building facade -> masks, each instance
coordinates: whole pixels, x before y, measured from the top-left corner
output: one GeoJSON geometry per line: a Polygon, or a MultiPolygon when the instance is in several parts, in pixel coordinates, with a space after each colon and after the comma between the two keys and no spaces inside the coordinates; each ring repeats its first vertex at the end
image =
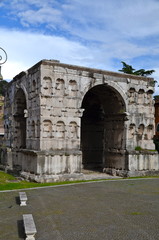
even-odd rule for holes
{"type": "Polygon", "coordinates": [[[158,155],[155,151],[153,139],[155,129],[154,114],[154,104],[152,96],[154,89],[154,79],[131,75],[65,64],[55,60],[42,60],[27,71],[19,74],[9,83],[5,99],[5,139],[6,147],[4,150],[4,160],[8,168],[20,170],[22,175],[28,178],[38,181],[55,181],[69,179],[82,178],[82,169],[101,169],[106,172],[124,176],[133,176],[157,173],[159,169],[159,164],[158,155]]]}

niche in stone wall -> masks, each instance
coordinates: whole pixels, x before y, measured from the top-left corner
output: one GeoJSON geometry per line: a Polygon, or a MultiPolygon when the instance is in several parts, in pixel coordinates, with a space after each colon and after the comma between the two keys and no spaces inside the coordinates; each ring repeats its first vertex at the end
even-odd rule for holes
{"type": "Polygon", "coordinates": [[[153,103],[153,99],[152,94],[153,96],[153,91],[152,90],[148,90],[147,93],[147,104],[150,105],[153,103]]]}
{"type": "Polygon", "coordinates": [[[43,91],[44,95],[50,95],[52,92],[52,79],[50,77],[46,77],[46,75],[43,79],[43,91]]]}
{"type": "Polygon", "coordinates": [[[32,82],[32,92],[36,92],[36,81],[34,79],[32,82]]]}
{"type": "Polygon", "coordinates": [[[63,121],[58,121],[56,124],[56,137],[59,138],[64,138],[65,136],[65,125],[63,121]]]}
{"type": "Polygon", "coordinates": [[[49,120],[44,120],[43,123],[43,136],[44,138],[48,138],[52,137],[52,122],[49,120]]]}
{"type": "Polygon", "coordinates": [[[70,80],[69,83],[69,95],[73,97],[76,97],[77,95],[77,90],[78,92],[77,86],[77,82],[74,80],[70,80]]]}
{"type": "Polygon", "coordinates": [[[76,139],[78,138],[78,126],[76,122],[75,121],[71,121],[73,122],[70,122],[69,127],[69,138],[76,139]]]}
{"type": "Polygon", "coordinates": [[[58,78],[56,81],[56,86],[55,87],[56,91],[56,95],[58,95],[63,96],[65,91],[65,83],[63,79],[58,78]]]}
{"type": "Polygon", "coordinates": [[[148,140],[152,140],[154,136],[154,126],[151,124],[150,123],[147,127],[147,138],[148,140]]]}
{"type": "Polygon", "coordinates": [[[137,137],[138,135],[138,140],[142,140],[144,132],[145,127],[144,124],[140,124],[138,128],[138,132],[137,137]]]}
{"type": "Polygon", "coordinates": [[[130,124],[129,129],[129,139],[133,139],[135,134],[136,128],[135,124],[131,123],[133,124],[130,124]]]}
{"type": "Polygon", "coordinates": [[[144,104],[144,97],[145,91],[142,89],[140,89],[138,93],[138,104],[144,104]]]}
{"type": "Polygon", "coordinates": [[[128,92],[129,102],[130,104],[135,102],[136,99],[135,98],[136,92],[134,88],[130,88],[128,92]]]}

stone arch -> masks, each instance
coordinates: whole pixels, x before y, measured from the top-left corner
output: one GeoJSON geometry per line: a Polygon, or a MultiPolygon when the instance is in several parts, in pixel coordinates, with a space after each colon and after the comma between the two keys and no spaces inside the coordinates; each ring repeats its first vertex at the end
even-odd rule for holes
{"type": "Polygon", "coordinates": [[[69,83],[69,95],[73,97],[76,97],[77,95],[78,88],[77,87],[77,82],[74,80],[70,80],[69,83]]]}
{"type": "MultiPolygon", "coordinates": [[[[98,86],[102,86],[103,88],[107,87],[111,89],[115,92],[120,95],[125,105],[125,110],[126,112],[128,108],[127,103],[127,96],[126,94],[120,86],[119,84],[111,81],[108,82],[103,84],[100,84],[96,82],[95,83],[93,87],[90,87],[90,84],[85,88],[82,94],[82,96],[85,96],[87,92],[93,88],[94,87],[98,86]]],[[[81,108],[83,99],[83,97],[81,97],[81,98],[78,102],[78,108],[81,108]]]]}
{"type": "Polygon", "coordinates": [[[76,122],[75,121],[71,121],[69,124],[69,138],[75,139],[79,138],[78,133],[78,126],[76,122]]]}
{"type": "Polygon", "coordinates": [[[49,77],[45,76],[43,79],[43,92],[46,96],[47,95],[52,93],[52,79],[49,77]]]}
{"type": "Polygon", "coordinates": [[[44,120],[43,123],[42,128],[43,126],[42,132],[43,130],[43,136],[44,138],[48,138],[52,137],[52,122],[49,120],[44,120]]]}
{"type": "Polygon", "coordinates": [[[110,168],[121,168],[126,169],[126,164],[125,157],[123,153],[126,147],[126,133],[125,129],[126,111],[126,102],[117,90],[112,87],[105,84],[101,84],[94,87],[89,90],[85,95],[83,99],[81,107],[84,109],[81,126],[81,146],[83,157],[83,164],[84,168],[104,168],[102,167],[110,168]],[[118,159],[117,161],[114,159],[118,159]]]}
{"type": "MultiPolygon", "coordinates": [[[[19,91],[17,90],[22,89],[24,93],[26,102],[26,109],[28,109],[28,93],[24,85],[21,83],[20,86],[21,87],[16,90],[19,91]]],[[[15,99],[15,96],[14,97],[15,99]]]]}
{"type": "Polygon", "coordinates": [[[62,79],[58,78],[56,81],[56,87],[55,85],[56,95],[58,95],[63,96],[65,91],[65,81],[62,79]]]}
{"type": "Polygon", "coordinates": [[[27,108],[27,103],[25,93],[22,88],[19,88],[16,93],[14,97],[14,106],[13,104],[14,111],[14,115],[13,113],[14,119],[14,124],[13,122],[14,130],[14,136],[15,136],[13,145],[17,148],[26,148],[26,122],[25,111],[27,108]]]}
{"type": "Polygon", "coordinates": [[[59,138],[65,138],[65,125],[63,121],[58,121],[56,124],[56,137],[59,138]]]}

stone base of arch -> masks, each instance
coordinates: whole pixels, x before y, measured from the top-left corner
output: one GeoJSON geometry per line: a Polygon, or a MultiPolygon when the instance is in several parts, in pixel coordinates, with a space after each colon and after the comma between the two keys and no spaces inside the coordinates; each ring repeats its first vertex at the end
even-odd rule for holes
{"type": "MultiPolygon", "coordinates": [[[[61,150],[53,151],[38,151],[22,149],[17,151],[12,149],[7,148],[6,151],[4,150],[7,161],[6,169],[7,169],[19,172],[23,177],[29,180],[39,182],[52,182],[72,180],[84,180],[84,176],[82,172],[83,168],[82,163],[82,155],[81,151],[59,151],[61,150]]],[[[139,152],[135,151],[133,152],[125,152],[124,162],[123,160],[119,161],[119,155],[115,161],[114,154],[112,157],[112,161],[114,159],[111,166],[103,165],[102,171],[113,176],[127,177],[146,176],[155,176],[159,175],[159,156],[157,152],[139,152]],[[115,165],[118,160],[118,165],[115,165]]],[[[5,162],[2,164],[5,165],[5,162]]]]}
{"type": "Polygon", "coordinates": [[[81,179],[82,173],[81,174],[82,159],[82,155],[81,151],[74,150],[66,150],[42,151],[28,150],[26,149],[16,150],[10,148],[5,151],[6,162],[10,164],[5,168],[13,171],[18,172],[24,177],[29,180],[40,182],[46,182],[63,181],[77,179],[81,179]]]}
{"type": "Polygon", "coordinates": [[[159,175],[159,156],[158,152],[143,151],[139,152],[135,151],[134,152],[130,152],[128,155],[128,166],[129,170],[127,175],[128,177],[139,176],[152,176],[159,175]]]}
{"type": "Polygon", "coordinates": [[[159,175],[159,156],[157,152],[148,152],[150,151],[144,152],[145,151],[141,152],[133,151],[126,154],[126,165],[127,167],[122,169],[122,168],[107,167],[103,170],[107,173],[115,176],[128,177],[147,176],[155,176],[159,175]]]}
{"type": "Polygon", "coordinates": [[[49,175],[47,174],[39,175],[27,172],[21,172],[21,177],[22,177],[30,181],[34,181],[38,183],[46,183],[59,182],[72,181],[83,180],[84,178],[84,177],[83,173],[71,173],[55,174],[49,174],[49,175]]]}

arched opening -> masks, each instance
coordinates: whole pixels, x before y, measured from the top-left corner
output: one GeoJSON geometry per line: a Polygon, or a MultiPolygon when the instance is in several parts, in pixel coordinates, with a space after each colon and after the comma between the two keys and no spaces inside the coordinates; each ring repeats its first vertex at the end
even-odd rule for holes
{"type": "Polygon", "coordinates": [[[15,96],[14,103],[14,138],[14,147],[17,148],[26,148],[26,117],[24,115],[26,108],[26,98],[23,90],[21,89],[19,89],[16,94],[15,96]]]}
{"type": "Polygon", "coordinates": [[[88,169],[102,170],[104,168],[126,169],[125,156],[125,126],[124,122],[126,117],[126,109],[124,101],[120,94],[116,90],[111,87],[103,85],[98,85],[89,90],[84,97],[82,104],[82,108],[84,109],[83,115],[81,121],[81,144],[83,168],[88,169]]]}

